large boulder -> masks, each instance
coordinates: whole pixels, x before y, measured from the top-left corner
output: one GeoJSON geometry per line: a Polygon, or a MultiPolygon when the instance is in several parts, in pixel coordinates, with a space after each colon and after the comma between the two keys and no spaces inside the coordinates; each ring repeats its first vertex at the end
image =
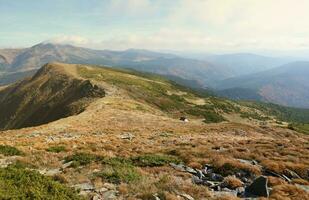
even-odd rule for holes
{"type": "Polygon", "coordinates": [[[261,176],[254,180],[252,184],[245,188],[245,196],[252,196],[265,197],[269,197],[269,193],[267,184],[268,182],[268,181],[267,177],[263,176],[261,176]]]}

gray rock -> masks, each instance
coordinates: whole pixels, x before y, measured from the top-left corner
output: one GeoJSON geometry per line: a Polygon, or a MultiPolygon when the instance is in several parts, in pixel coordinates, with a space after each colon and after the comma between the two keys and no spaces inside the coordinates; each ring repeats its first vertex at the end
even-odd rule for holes
{"type": "Polygon", "coordinates": [[[181,198],[182,197],[186,200],[193,200],[195,199],[191,196],[187,194],[180,194],[181,198]]]}
{"type": "Polygon", "coordinates": [[[197,175],[197,171],[192,168],[189,167],[182,164],[180,164],[170,163],[170,167],[171,166],[175,169],[181,171],[190,173],[195,175],[196,173],[197,175]]]}
{"type": "Polygon", "coordinates": [[[224,179],[224,177],[219,174],[213,173],[211,173],[207,176],[213,181],[223,181],[224,179]]]}
{"type": "Polygon", "coordinates": [[[201,179],[197,176],[193,175],[192,178],[192,182],[195,184],[203,184],[203,180],[201,179]]]}
{"type": "Polygon", "coordinates": [[[131,133],[125,133],[121,135],[120,136],[121,139],[125,139],[130,140],[130,141],[134,139],[136,137],[131,133]]]}
{"type": "Polygon", "coordinates": [[[75,189],[80,189],[82,191],[90,191],[95,190],[95,187],[90,183],[80,183],[82,184],[77,184],[73,186],[75,189]]]}
{"type": "Polygon", "coordinates": [[[300,179],[301,177],[295,172],[291,170],[287,169],[285,169],[284,172],[285,173],[287,177],[294,179],[300,179]]]}
{"type": "Polygon", "coordinates": [[[296,186],[304,190],[309,193],[309,185],[304,185],[296,184],[296,186]]]}
{"type": "Polygon", "coordinates": [[[57,169],[47,169],[39,170],[39,174],[40,173],[47,176],[53,176],[57,174],[60,174],[61,173],[61,169],[59,168],[55,168],[57,169]]]}
{"type": "Polygon", "coordinates": [[[64,163],[62,166],[63,169],[70,167],[73,162],[74,161],[69,161],[71,162],[64,163]]]}
{"type": "Polygon", "coordinates": [[[254,180],[252,184],[245,188],[245,196],[247,196],[249,197],[253,195],[255,196],[262,197],[269,197],[269,194],[267,185],[268,181],[267,177],[261,176],[254,180]]]}
{"type": "Polygon", "coordinates": [[[117,192],[113,190],[108,190],[110,191],[105,192],[102,196],[104,200],[112,200],[117,198],[117,192]]]}

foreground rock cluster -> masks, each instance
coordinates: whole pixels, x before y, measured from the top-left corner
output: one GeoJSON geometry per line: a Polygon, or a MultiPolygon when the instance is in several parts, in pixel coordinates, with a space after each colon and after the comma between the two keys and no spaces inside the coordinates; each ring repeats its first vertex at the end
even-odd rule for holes
{"type": "MultiPolygon", "coordinates": [[[[272,176],[280,178],[291,184],[291,178],[301,178],[298,174],[293,171],[289,170],[290,178],[283,174],[279,174],[269,170],[265,169],[254,160],[251,161],[239,159],[240,162],[245,163],[249,165],[254,165],[261,168],[262,174],[258,176],[252,173],[245,171],[241,169],[237,170],[234,174],[229,174],[228,176],[218,173],[212,165],[208,164],[204,165],[204,169],[196,169],[186,166],[182,164],[176,164],[172,163],[170,164],[174,169],[192,174],[192,181],[194,184],[203,185],[207,186],[210,190],[214,192],[216,196],[221,196],[228,195],[243,198],[253,198],[264,197],[268,198],[272,188],[268,186],[268,176],[272,176]]],[[[303,189],[304,187],[300,185],[297,185],[303,189]]]]}

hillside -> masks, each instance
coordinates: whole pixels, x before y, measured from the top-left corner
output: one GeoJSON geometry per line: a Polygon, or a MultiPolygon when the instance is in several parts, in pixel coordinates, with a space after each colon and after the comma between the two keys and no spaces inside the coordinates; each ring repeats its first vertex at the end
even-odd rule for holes
{"type": "Polygon", "coordinates": [[[1,110],[5,109],[0,118],[3,129],[30,126],[22,129],[0,131],[0,152],[1,156],[0,183],[7,186],[5,191],[0,190],[0,197],[14,197],[29,194],[42,197],[48,195],[71,199],[83,198],[90,199],[152,199],[156,197],[163,199],[216,199],[225,198],[230,199],[240,197],[243,193],[237,193],[235,187],[244,188],[251,184],[254,179],[262,174],[269,180],[267,188],[271,188],[270,199],[299,196],[305,199],[307,194],[303,188],[308,182],[307,168],[309,161],[307,144],[308,136],[296,132],[287,128],[287,123],[275,120],[276,112],[273,117],[269,112],[270,107],[262,107],[252,103],[245,104],[208,96],[203,96],[158,76],[131,71],[84,65],[72,65],[57,63],[50,63],[39,70],[36,75],[21,82],[0,89],[1,110]],[[182,116],[188,116],[188,123],[178,119],[182,116]],[[80,197],[76,196],[75,188],[80,191],[80,197]],[[203,175],[198,175],[199,170],[203,175]]]}
{"type": "Polygon", "coordinates": [[[96,88],[89,82],[79,78],[75,78],[72,74],[68,73],[70,66],[54,64],[47,64],[32,77],[16,83],[5,88],[0,91],[0,129],[4,129],[19,128],[38,125],[50,122],[64,117],[82,112],[86,105],[90,102],[91,98],[99,97],[103,97],[105,93],[103,89],[96,88]]]}
{"type": "Polygon", "coordinates": [[[309,104],[308,100],[309,96],[309,83],[308,79],[309,73],[309,62],[294,62],[280,67],[263,72],[251,75],[228,79],[220,82],[217,86],[217,88],[223,90],[223,92],[219,92],[224,95],[224,91],[226,91],[226,96],[239,99],[249,99],[246,97],[247,93],[243,93],[244,95],[240,97],[239,88],[246,89],[250,89],[251,93],[254,91],[257,97],[259,97],[265,101],[271,102],[287,106],[309,108],[309,104]]]}

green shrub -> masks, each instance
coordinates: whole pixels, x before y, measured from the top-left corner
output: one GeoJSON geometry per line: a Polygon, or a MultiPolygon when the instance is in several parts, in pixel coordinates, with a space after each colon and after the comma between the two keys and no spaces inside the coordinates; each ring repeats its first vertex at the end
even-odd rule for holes
{"type": "Polygon", "coordinates": [[[85,153],[76,153],[72,155],[66,157],[65,160],[66,163],[72,161],[74,162],[70,165],[70,166],[75,168],[81,166],[87,165],[91,163],[91,162],[98,161],[102,160],[103,158],[99,156],[91,154],[85,153]]]}
{"type": "Polygon", "coordinates": [[[10,164],[9,166],[12,167],[25,169],[26,168],[33,168],[31,169],[37,168],[37,166],[31,163],[20,160],[16,160],[15,163],[10,164]]]}
{"type": "Polygon", "coordinates": [[[65,146],[54,146],[47,148],[46,151],[51,152],[58,153],[66,151],[66,150],[65,146]]]}
{"type": "Polygon", "coordinates": [[[206,118],[202,121],[205,123],[217,123],[225,121],[225,118],[215,112],[206,112],[208,113],[204,113],[204,118],[206,118]]]}
{"type": "Polygon", "coordinates": [[[141,179],[141,176],[132,164],[133,163],[129,160],[124,158],[109,158],[103,160],[104,168],[101,172],[95,174],[95,175],[100,177],[107,181],[115,184],[119,184],[122,182],[129,183],[134,182],[141,179]]]}
{"type": "Polygon", "coordinates": [[[139,157],[132,158],[134,165],[140,166],[143,167],[147,167],[162,166],[171,163],[179,163],[181,162],[177,157],[169,155],[153,154],[146,154],[148,155],[137,156],[139,157]]]}
{"type": "Polygon", "coordinates": [[[0,145],[0,154],[2,154],[6,156],[12,156],[19,155],[23,155],[23,152],[14,147],[6,145],[0,145]]]}
{"type": "Polygon", "coordinates": [[[76,200],[82,199],[75,191],[55,181],[48,177],[43,176],[37,172],[19,168],[11,167],[6,168],[0,168],[0,199],[48,199],[52,200],[65,199],[78,199],[76,200]]]}

